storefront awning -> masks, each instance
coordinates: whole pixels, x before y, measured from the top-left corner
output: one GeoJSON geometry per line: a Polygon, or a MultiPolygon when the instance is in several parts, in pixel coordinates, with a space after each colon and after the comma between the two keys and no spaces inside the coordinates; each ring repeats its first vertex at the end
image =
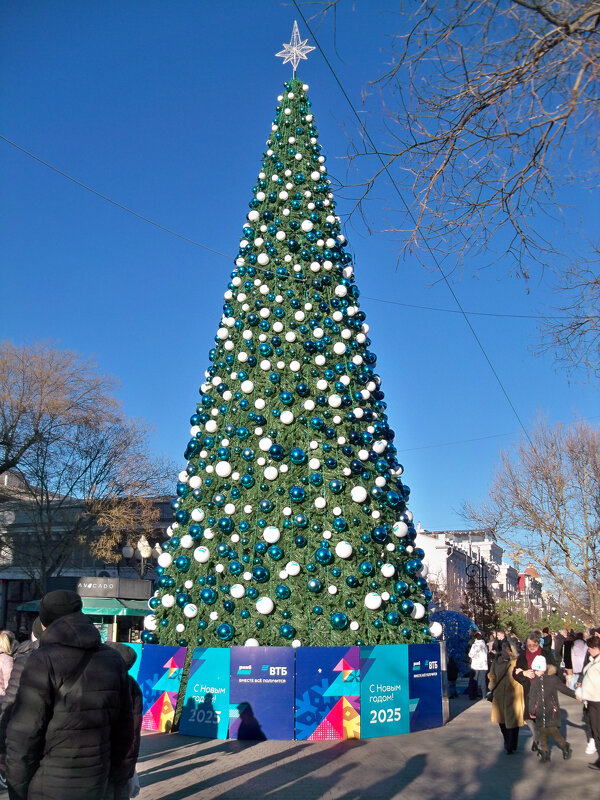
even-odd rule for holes
{"type": "MultiPolygon", "coordinates": [[[[149,613],[147,601],[139,600],[132,600],[112,598],[90,597],[82,597],[83,606],[82,610],[84,614],[95,616],[144,616],[149,613]]],[[[39,599],[22,604],[17,607],[18,611],[39,612],[39,599]]]]}

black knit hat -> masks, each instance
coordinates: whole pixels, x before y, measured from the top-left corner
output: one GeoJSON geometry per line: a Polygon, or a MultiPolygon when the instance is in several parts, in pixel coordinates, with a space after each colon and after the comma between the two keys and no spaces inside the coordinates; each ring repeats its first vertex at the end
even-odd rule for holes
{"type": "Polygon", "coordinates": [[[55,620],[67,615],[81,611],[82,607],[82,601],[80,596],[74,592],[69,590],[56,590],[46,594],[42,599],[40,603],[39,617],[43,625],[47,627],[55,620]]]}

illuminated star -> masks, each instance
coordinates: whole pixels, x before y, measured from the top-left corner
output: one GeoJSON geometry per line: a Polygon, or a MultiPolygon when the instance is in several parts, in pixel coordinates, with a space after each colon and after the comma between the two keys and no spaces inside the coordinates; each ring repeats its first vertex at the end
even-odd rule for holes
{"type": "Polygon", "coordinates": [[[294,74],[295,74],[298,64],[301,59],[307,60],[307,54],[316,48],[307,45],[308,39],[301,41],[297,23],[297,21],[294,21],[292,36],[290,43],[284,43],[284,49],[275,55],[284,59],[282,63],[292,63],[294,74]]]}

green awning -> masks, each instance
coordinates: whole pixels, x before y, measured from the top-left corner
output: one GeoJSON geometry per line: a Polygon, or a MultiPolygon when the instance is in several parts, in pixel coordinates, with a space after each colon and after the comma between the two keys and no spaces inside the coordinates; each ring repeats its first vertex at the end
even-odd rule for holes
{"type": "MultiPolygon", "coordinates": [[[[83,606],[82,610],[84,614],[95,616],[144,616],[149,613],[149,609],[147,601],[139,600],[132,600],[112,598],[88,597],[82,597],[83,606]]],[[[39,612],[39,600],[34,600],[17,606],[18,611],[39,612]]]]}

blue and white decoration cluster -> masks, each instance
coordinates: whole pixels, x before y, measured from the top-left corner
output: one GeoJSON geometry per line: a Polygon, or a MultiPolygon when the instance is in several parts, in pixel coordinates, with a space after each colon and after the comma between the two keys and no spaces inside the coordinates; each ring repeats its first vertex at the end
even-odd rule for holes
{"type": "Polygon", "coordinates": [[[191,428],[173,507],[174,519],[159,559],[158,589],[151,601],[143,641],[207,646],[376,644],[432,641],[425,610],[430,597],[422,551],[414,546],[415,529],[398,458],[364,312],[360,311],[351,257],[340,224],[305,84],[295,77],[284,86],[242,232],[238,255],[224,298],[223,311],[191,428]]]}

